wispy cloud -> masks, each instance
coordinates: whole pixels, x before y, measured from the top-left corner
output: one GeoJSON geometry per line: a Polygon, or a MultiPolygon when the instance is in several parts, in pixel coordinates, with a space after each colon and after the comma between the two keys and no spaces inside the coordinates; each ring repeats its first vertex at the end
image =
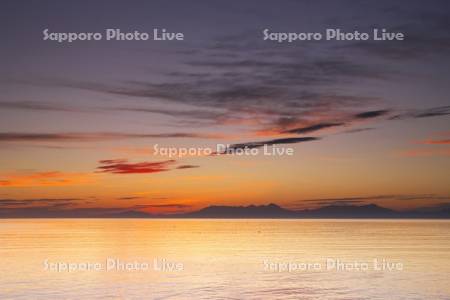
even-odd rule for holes
{"type": "Polygon", "coordinates": [[[54,204],[38,205],[40,206],[34,205],[12,206],[0,204],[0,217],[7,218],[46,217],[58,217],[62,218],[71,217],[106,217],[119,216],[124,213],[126,217],[128,213],[143,212],[150,213],[147,215],[151,217],[151,213],[158,214],[170,214],[184,212],[191,210],[194,207],[188,204],[180,203],[154,204],[146,204],[118,207],[72,207],[68,202],[56,200],[54,204]]]}
{"type": "Polygon", "coordinates": [[[423,149],[415,149],[405,150],[401,152],[400,153],[401,156],[408,157],[446,157],[450,156],[450,149],[425,149],[421,148],[423,149]]]}
{"type": "Polygon", "coordinates": [[[105,141],[116,140],[137,139],[160,138],[203,138],[207,139],[218,138],[223,138],[219,135],[188,133],[161,133],[157,134],[135,133],[102,132],[96,133],[29,133],[7,132],[0,132],[0,142],[88,142],[105,141]]]}
{"type": "Polygon", "coordinates": [[[254,142],[250,142],[235,144],[230,145],[223,153],[216,153],[219,154],[224,154],[232,152],[237,150],[244,149],[253,149],[262,147],[267,146],[285,144],[291,144],[307,142],[320,140],[320,138],[316,137],[296,137],[294,138],[284,138],[262,141],[254,142]]]}
{"type": "Polygon", "coordinates": [[[201,166],[195,165],[182,165],[176,166],[176,160],[169,160],[157,162],[144,162],[132,163],[125,159],[115,159],[111,160],[103,160],[99,161],[100,165],[97,167],[97,171],[101,173],[126,174],[141,174],[156,173],[163,172],[175,169],[187,169],[198,168],[201,166]]]}
{"type": "Polygon", "coordinates": [[[344,131],[343,133],[356,133],[370,131],[375,130],[375,128],[370,127],[366,127],[364,128],[357,128],[344,131]]]}
{"type": "Polygon", "coordinates": [[[169,167],[175,163],[175,160],[169,160],[158,162],[149,162],[131,163],[124,159],[119,159],[115,160],[103,160],[99,161],[100,165],[97,169],[100,172],[104,173],[125,174],[132,174],[155,173],[163,172],[169,170],[169,167]]]}
{"type": "Polygon", "coordinates": [[[78,185],[93,183],[95,179],[91,173],[76,173],[70,172],[48,171],[45,172],[23,172],[15,174],[0,174],[0,187],[19,187],[42,186],[55,186],[78,185]]]}
{"type": "Polygon", "coordinates": [[[11,207],[16,207],[39,206],[44,206],[54,208],[58,208],[71,206],[75,204],[81,203],[85,203],[86,201],[85,199],[75,198],[35,198],[31,199],[0,199],[0,208],[11,207]]]}
{"type": "Polygon", "coordinates": [[[447,137],[450,136],[450,133],[443,133],[435,133],[433,138],[412,142],[415,144],[420,144],[420,146],[417,146],[411,149],[400,151],[400,155],[406,157],[446,157],[450,156],[450,148],[448,147],[450,144],[450,139],[447,137]],[[446,138],[439,138],[441,136],[446,138]]]}
{"type": "MultiPolygon", "coordinates": [[[[290,134],[304,134],[321,131],[325,129],[335,128],[339,128],[345,126],[351,126],[362,120],[367,120],[385,116],[389,114],[391,110],[372,110],[370,111],[364,111],[359,113],[346,116],[341,116],[338,121],[334,121],[330,120],[317,123],[309,124],[305,126],[297,127],[282,131],[281,133],[290,134]]],[[[354,132],[358,132],[370,130],[367,128],[364,129],[359,129],[347,130],[346,133],[354,132]]],[[[292,121],[288,123],[286,123],[287,127],[292,127],[292,124],[296,122],[292,121]]]]}
{"type": "MultiPolygon", "coordinates": [[[[398,112],[388,107],[380,109],[376,104],[383,103],[383,97],[367,92],[356,92],[351,86],[390,80],[399,73],[376,63],[379,57],[390,58],[400,56],[412,56],[409,52],[432,53],[432,49],[447,49],[446,14],[441,12],[431,19],[403,15],[393,28],[408,33],[408,39],[401,43],[378,44],[366,41],[359,43],[316,45],[312,42],[302,46],[302,55],[298,55],[299,47],[283,47],[258,41],[248,42],[255,32],[242,38],[244,33],[222,36],[209,43],[176,50],[179,64],[176,71],[172,70],[160,74],[158,80],[124,78],[120,83],[106,83],[64,78],[9,79],[14,83],[44,86],[56,86],[118,96],[122,99],[138,98],[140,105],[125,103],[103,108],[107,110],[159,114],[170,117],[170,126],[202,126],[206,125],[229,126],[244,125],[252,134],[277,137],[281,134],[306,134],[343,126],[351,126],[358,122],[380,122],[386,119],[422,118],[448,115],[450,107],[446,106],[408,112],[398,112]],[[355,114],[355,107],[363,111],[355,114]],[[353,56],[355,51],[364,56],[353,56]],[[351,49],[353,55],[347,55],[351,49]]],[[[192,137],[209,138],[205,134],[176,133],[171,134],[130,135],[126,138],[163,137],[192,137]]],[[[52,107],[31,105],[23,103],[16,108],[47,109],[52,107]]],[[[124,138],[110,135],[110,139],[124,138]]],[[[59,140],[66,139],[64,134],[59,140]]]]}
{"type": "Polygon", "coordinates": [[[419,112],[414,115],[415,118],[419,118],[432,117],[443,116],[450,115],[450,106],[441,106],[443,107],[438,107],[432,108],[419,112]]]}
{"type": "Polygon", "coordinates": [[[425,144],[436,145],[450,145],[450,139],[444,139],[440,140],[428,140],[421,142],[425,144]]]}
{"type": "Polygon", "coordinates": [[[56,103],[45,102],[37,101],[0,101],[0,108],[3,109],[27,110],[34,111],[47,111],[70,112],[82,112],[91,111],[85,109],[77,108],[63,105],[56,103]]]}
{"type": "Polygon", "coordinates": [[[201,166],[195,165],[181,165],[176,168],[177,169],[187,169],[198,168],[201,166]]]}
{"type": "Polygon", "coordinates": [[[308,133],[319,131],[323,129],[342,126],[346,123],[319,123],[317,124],[311,125],[309,126],[290,129],[284,132],[285,133],[305,134],[308,133]]]}
{"type": "Polygon", "coordinates": [[[368,111],[356,114],[354,117],[354,118],[359,119],[367,119],[376,118],[382,116],[383,116],[389,113],[389,110],[376,110],[372,111],[368,111]]]}
{"type": "Polygon", "coordinates": [[[450,106],[440,106],[438,107],[433,107],[429,108],[412,110],[405,112],[397,114],[391,117],[391,119],[395,120],[396,119],[409,119],[414,118],[418,119],[421,118],[438,117],[450,115],[450,106]]]}
{"type": "Polygon", "coordinates": [[[230,118],[227,114],[227,111],[222,109],[187,109],[183,110],[177,109],[159,108],[144,106],[123,106],[110,109],[117,111],[125,111],[141,113],[159,114],[169,116],[177,119],[177,121],[181,119],[186,119],[187,122],[190,119],[196,120],[198,122],[210,122],[215,119],[218,123],[222,122],[219,120],[226,120],[230,118]]]}
{"type": "Polygon", "coordinates": [[[392,195],[386,194],[388,195],[375,195],[365,196],[343,197],[329,198],[307,199],[297,201],[299,202],[311,202],[332,201],[356,201],[379,200],[450,200],[450,196],[446,196],[434,194],[390,194],[392,195]]]}
{"type": "Polygon", "coordinates": [[[394,194],[390,195],[385,195],[356,196],[348,197],[324,198],[309,199],[305,199],[296,201],[289,206],[294,207],[324,206],[333,205],[343,205],[366,204],[382,202],[403,201],[429,201],[432,203],[436,201],[450,201],[450,195],[426,194],[394,194]]]}
{"type": "Polygon", "coordinates": [[[294,118],[298,120],[297,124],[307,120],[312,116],[325,113],[332,114],[340,110],[351,110],[356,105],[364,105],[378,99],[378,97],[334,91],[322,88],[356,80],[383,80],[389,77],[389,71],[342,57],[331,55],[322,56],[305,54],[300,57],[295,49],[269,47],[263,43],[252,45],[238,45],[243,51],[235,52],[238,40],[231,36],[210,45],[203,45],[202,51],[188,51],[189,54],[178,53],[181,63],[179,70],[161,74],[162,78],[158,81],[137,80],[126,80],[118,84],[108,84],[69,79],[58,78],[10,79],[15,83],[72,88],[121,96],[149,99],[148,103],[136,106],[125,104],[108,109],[168,115],[177,119],[173,122],[183,124],[188,121],[192,126],[196,121],[200,124],[227,125],[244,124],[257,129],[273,126],[281,119],[294,118]],[[166,104],[180,104],[186,109],[170,108],[166,104]],[[155,106],[155,98],[162,104],[155,106]],[[190,71],[182,71],[184,67],[188,67],[190,71]]]}

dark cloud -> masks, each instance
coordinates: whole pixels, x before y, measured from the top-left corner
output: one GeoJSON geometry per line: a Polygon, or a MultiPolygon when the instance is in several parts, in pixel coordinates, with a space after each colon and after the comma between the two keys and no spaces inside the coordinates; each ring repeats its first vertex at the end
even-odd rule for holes
{"type": "Polygon", "coordinates": [[[357,128],[345,131],[343,132],[346,133],[356,133],[368,131],[375,130],[375,128],[367,127],[365,128],[357,128]]]}
{"type": "Polygon", "coordinates": [[[0,207],[0,218],[31,218],[35,217],[40,218],[50,218],[57,217],[61,218],[70,217],[95,217],[102,216],[119,213],[123,212],[128,211],[128,208],[121,208],[117,207],[109,208],[96,207],[88,208],[72,208],[56,206],[50,206],[47,205],[43,206],[38,206],[16,207],[0,207]]]}
{"type": "MultiPolygon", "coordinates": [[[[323,122],[310,125],[306,126],[298,127],[283,131],[281,132],[283,133],[300,134],[304,134],[319,131],[324,129],[337,127],[348,126],[359,120],[364,120],[376,118],[389,114],[391,110],[372,110],[358,113],[353,115],[349,117],[342,117],[340,122],[323,122]]],[[[366,131],[374,128],[360,128],[346,131],[346,133],[350,133],[366,131]]],[[[295,123],[295,120],[289,119],[284,121],[286,126],[290,126],[291,123],[295,123]]]]}
{"type": "Polygon", "coordinates": [[[450,196],[446,196],[433,194],[417,194],[413,195],[379,195],[356,197],[329,198],[310,199],[300,200],[296,203],[306,202],[304,203],[320,203],[341,202],[361,202],[383,200],[402,200],[406,201],[417,200],[450,200],[450,196]]]}
{"type": "Polygon", "coordinates": [[[74,198],[34,198],[32,199],[0,199],[0,208],[15,207],[39,206],[44,206],[52,208],[63,207],[71,206],[76,203],[85,202],[84,199],[74,198]]]}
{"type": "MultiPolygon", "coordinates": [[[[383,3],[371,6],[370,13],[363,16],[358,11],[359,7],[346,11],[344,15],[326,13],[317,20],[319,25],[329,25],[330,18],[345,30],[354,26],[356,20],[347,16],[357,17],[358,31],[369,31],[375,27],[373,20],[381,19],[389,30],[405,32],[407,37],[405,41],[391,42],[332,43],[297,43],[293,46],[261,41],[261,28],[245,28],[242,32],[232,33],[219,30],[217,38],[199,39],[199,43],[190,43],[171,50],[176,56],[176,67],[157,74],[158,79],[149,79],[141,75],[137,81],[130,76],[117,83],[95,82],[65,78],[9,78],[12,83],[57,86],[119,96],[122,100],[128,97],[137,97],[145,99],[153,105],[155,99],[161,100],[161,107],[119,105],[115,110],[163,114],[175,118],[171,124],[226,125],[254,121],[249,126],[278,131],[299,129],[300,134],[322,129],[313,127],[302,129],[299,125],[321,123],[336,123],[335,115],[341,113],[350,115],[355,107],[373,107],[373,102],[382,100],[375,95],[355,94],[355,84],[362,86],[373,81],[388,80],[399,73],[392,70],[388,64],[380,64],[378,58],[389,58],[404,59],[432,53],[446,53],[449,49],[449,21],[448,4],[440,2],[419,11],[416,5],[410,9],[399,5],[383,3]],[[189,109],[183,110],[167,108],[166,103],[188,105],[189,109]],[[330,116],[325,120],[319,116],[330,116]]],[[[25,103],[11,104],[5,106],[27,109],[52,109],[52,107],[25,103]]],[[[253,17],[271,15],[267,7],[251,8],[253,17]]],[[[373,112],[367,112],[356,115],[356,119],[369,119],[385,115],[378,111],[378,115],[373,112]]],[[[431,112],[417,115],[416,118],[449,114],[444,112],[431,112]]],[[[290,20],[294,16],[289,15],[285,20],[290,20]]]]}
{"type": "MultiPolygon", "coordinates": [[[[155,173],[167,171],[175,169],[187,169],[198,168],[201,166],[195,165],[180,165],[172,169],[170,168],[177,162],[174,160],[170,160],[159,162],[147,162],[131,163],[126,159],[111,159],[106,160],[99,160],[100,167],[97,167],[98,172],[104,173],[125,174],[136,174],[155,173]]],[[[128,196],[130,197],[125,197],[117,198],[120,200],[133,200],[141,198],[136,196],[128,196]]]]}
{"type": "Polygon", "coordinates": [[[359,63],[341,58],[330,57],[324,58],[313,58],[301,59],[290,56],[283,52],[285,60],[281,60],[277,57],[272,57],[272,60],[258,59],[211,60],[207,61],[203,60],[186,62],[189,66],[204,67],[234,71],[248,72],[249,70],[256,71],[260,74],[259,78],[268,83],[295,83],[304,85],[309,84],[323,84],[333,82],[338,79],[347,77],[352,78],[361,77],[375,79],[384,79],[387,74],[376,68],[369,68],[359,63]],[[269,72],[273,72],[274,77],[270,80],[269,72]]]}
{"type": "Polygon", "coordinates": [[[405,119],[418,118],[437,117],[450,115],[450,106],[438,106],[440,107],[435,107],[423,109],[418,109],[405,112],[401,113],[395,115],[390,118],[392,120],[398,120],[405,119]]]}
{"type": "Polygon", "coordinates": [[[201,166],[195,165],[181,165],[176,168],[177,169],[189,169],[194,168],[198,168],[201,166]]]}
{"type": "Polygon", "coordinates": [[[130,163],[124,159],[120,159],[116,160],[103,160],[99,161],[100,165],[101,166],[97,167],[98,172],[104,173],[123,174],[135,174],[156,173],[168,171],[170,166],[174,164],[176,160],[170,160],[158,162],[150,162],[130,163]]]}
{"type": "Polygon", "coordinates": [[[55,103],[48,103],[32,101],[16,101],[12,102],[12,101],[7,102],[3,101],[0,101],[0,109],[15,109],[35,111],[51,111],[74,112],[84,112],[89,110],[85,110],[78,108],[70,107],[62,105],[55,103]]]}
{"type": "Polygon", "coordinates": [[[135,200],[142,199],[142,197],[136,196],[126,196],[117,198],[119,200],[135,200]]]}
{"type": "MultiPolygon", "coordinates": [[[[182,63],[176,72],[169,71],[157,81],[147,80],[126,80],[118,84],[107,84],[66,79],[41,78],[29,80],[14,80],[18,83],[74,88],[115,95],[148,99],[150,105],[156,99],[162,101],[160,107],[149,107],[142,105],[135,107],[128,105],[111,108],[115,110],[163,114],[176,118],[174,122],[194,126],[195,122],[201,124],[226,125],[240,124],[255,120],[250,126],[266,128],[278,126],[279,120],[296,119],[298,125],[319,113],[350,110],[356,105],[365,105],[378,99],[373,96],[352,94],[343,92],[343,87],[339,88],[339,92],[334,92],[333,87],[343,83],[365,80],[383,80],[389,76],[389,72],[367,64],[332,55],[325,56],[306,54],[298,55],[297,49],[282,47],[270,47],[266,44],[258,43],[254,45],[247,44],[238,46],[246,50],[235,53],[235,49],[231,49],[229,42],[220,41],[221,46],[209,47],[203,44],[202,51],[189,51],[189,54],[178,54],[182,63]],[[185,110],[168,109],[163,102],[186,105],[192,107],[185,110]],[[189,71],[184,71],[187,66],[189,71]]],[[[228,36],[225,40],[234,39],[228,36]]]]}
{"type": "Polygon", "coordinates": [[[368,111],[359,113],[355,115],[354,114],[354,118],[359,119],[369,119],[378,117],[383,116],[389,113],[389,110],[376,110],[372,111],[368,111]]]}
{"type": "Polygon", "coordinates": [[[224,154],[238,150],[245,149],[250,149],[259,148],[265,146],[277,145],[282,144],[290,144],[306,142],[320,140],[320,138],[316,137],[298,137],[294,138],[283,138],[263,141],[255,142],[242,143],[230,145],[223,153],[218,153],[220,154],[224,154]]]}
{"type": "Polygon", "coordinates": [[[143,106],[139,107],[121,107],[115,108],[112,110],[121,111],[126,111],[143,113],[160,114],[165,115],[179,119],[178,118],[194,119],[198,121],[207,120],[205,121],[212,120],[218,120],[227,118],[227,114],[226,111],[223,111],[199,109],[193,110],[194,109],[184,110],[169,109],[157,108],[151,108],[143,106]]]}
{"type": "Polygon", "coordinates": [[[146,215],[142,210],[149,209],[176,209],[172,213],[185,211],[193,207],[182,203],[169,203],[167,204],[146,204],[123,207],[81,207],[83,208],[59,207],[57,205],[51,206],[37,206],[15,207],[3,207],[0,203],[0,218],[26,218],[30,217],[45,218],[67,218],[80,217],[84,218],[103,217],[137,216],[135,215],[139,212],[139,216],[146,216],[151,217],[151,214],[146,215]]]}
{"type": "Polygon", "coordinates": [[[415,114],[414,117],[417,118],[421,118],[432,117],[441,116],[450,115],[450,106],[444,106],[440,107],[437,107],[426,110],[423,111],[415,114]]]}
{"type": "Polygon", "coordinates": [[[309,126],[291,129],[284,132],[285,133],[289,133],[302,134],[309,133],[317,131],[328,128],[336,127],[345,125],[345,123],[320,123],[312,125],[309,126]]]}
{"type": "Polygon", "coordinates": [[[7,132],[0,132],[0,142],[90,142],[114,140],[136,139],[155,138],[216,138],[219,136],[205,134],[183,133],[169,133],[151,134],[129,133],[106,132],[92,133],[29,133],[7,132]]]}
{"type": "Polygon", "coordinates": [[[383,195],[363,196],[347,197],[325,198],[309,199],[299,200],[294,202],[289,205],[290,208],[295,209],[302,209],[310,207],[317,207],[335,205],[333,206],[354,205],[360,205],[377,203],[381,202],[404,201],[429,201],[429,205],[434,205],[436,201],[445,201],[442,203],[450,203],[450,196],[439,195],[435,194],[424,194],[408,195],[383,195]]]}

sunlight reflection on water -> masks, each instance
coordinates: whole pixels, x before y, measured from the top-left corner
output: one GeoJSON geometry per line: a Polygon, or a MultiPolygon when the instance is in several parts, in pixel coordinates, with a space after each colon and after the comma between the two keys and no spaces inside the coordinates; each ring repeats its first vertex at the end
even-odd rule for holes
{"type": "Polygon", "coordinates": [[[450,291],[447,278],[450,271],[450,221],[383,220],[162,220],[116,219],[21,219],[17,220],[0,220],[0,299],[50,299],[54,298],[79,299],[260,299],[449,299],[450,291]],[[103,264],[103,270],[60,272],[45,269],[44,260],[52,263],[61,262],[79,264],[87,262],[103,264]],[[368,262],[369,270],[326,270],[326,258],[349,262],[368,262]],[[126,262],[148,262],[147,270],[106,270],[108,258],[126,262]],[[289,263],[297,267],[304,263],[318,263],[323,269],[285,271],[266,269],[264,262],[276,264],[289,263]],[[403,264],[403,270],[374,270],[372,263],[374,259],[403,264]],[[183,270],[169,269],[175,263],[182,264],[183,270]],[[159,269],[155,269],[155,259],[159,269]]]}

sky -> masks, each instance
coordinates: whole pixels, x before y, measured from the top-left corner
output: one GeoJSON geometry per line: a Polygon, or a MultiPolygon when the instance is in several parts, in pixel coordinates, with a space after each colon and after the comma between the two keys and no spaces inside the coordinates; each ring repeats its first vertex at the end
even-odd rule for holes
{"type": "Polygon", "coordinates": [[[291,210],[331,205],[360,205],[370,203],[401,210],[447,206],[450,202],[450,99],[450,3],[445,1],[231,1],[79,1],[71,3],[58,1],[6,1],[1,4],[0,16],[2,44],[0,50],[0,216],[28,213],[45,216],[56,211],[78,211],[84,214],[138,210],[155,213],[177,213],[191,211],[211,205],[243,205],[276,203],[291,210]],[[405,33],[404,41],[299,41],[290,43],[262,40],[265,28],[273,32],[323,32],[328,28],[338,28],[345,32],[371,32],[375,27],[405,33]],[[152,32],[154,28],[184,33],[184,41],[75,41],[71,43],[43,40],[43,32],[103,32],[108,28],[118,28],[122,31],[152,32]],[[217,144],[229,145],[227,149],[258,148],[260,154],[241,156],[218,153],[170,157],[155,152],[155,146],[177,148],[216,148],[217,144]],[[263,155],[264,144],[270,149],[293,149],[293,155],[263,155]]]}

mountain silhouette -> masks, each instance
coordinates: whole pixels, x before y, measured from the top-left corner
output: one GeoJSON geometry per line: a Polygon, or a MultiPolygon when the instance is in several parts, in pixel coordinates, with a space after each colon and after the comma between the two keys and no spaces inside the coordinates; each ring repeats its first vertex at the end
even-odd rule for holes
{"type": "Polygon", "coordinates": [[[273,204],[257,206],[256,205],[244,206],[210,206],[194,212],[188,213],[181,215],[182,217],[201,218],[284,218],[295,217],[295,212],[290,210],[285,209],[277,205],[272,203],[273,204]]]}
{"type": "Polygon", "coordinates": [[[283,208],[275,204],[257,206],[253,205],[247,206],[209,206],[198,211],[170,216],[180,218],[450,218],[450,209],[445,209],[429,212],[415,211],[397,211],[379,206],[375,204],[359,205],[334,205],[324,206],[319,208],[296,211],[283,208]]]}
{"type": "Polygon", "coordinates": [[[13,214],[9,211],[0,214],[0,218],[228,218],[232,219],[234,218],[249,219],[253,218],[280,219],[337,218],[404,218],[427,219],[450,219],[450,208],[446,207],[439,207],[432,209],[418,209],[410,211],[397,211],[373,204],[361,205],[331,205],[313,209],[297,210],[290,210],[272,203],[267,205],[231,206],[209,206],[199,210],[186,213],[164,214],[153,214],[137,210],[133,210],[114,212],[110,212],[78,209],[59,211],[55,210],[42,212],[43,211],[26,210],[18,211],[13,214]]]}

